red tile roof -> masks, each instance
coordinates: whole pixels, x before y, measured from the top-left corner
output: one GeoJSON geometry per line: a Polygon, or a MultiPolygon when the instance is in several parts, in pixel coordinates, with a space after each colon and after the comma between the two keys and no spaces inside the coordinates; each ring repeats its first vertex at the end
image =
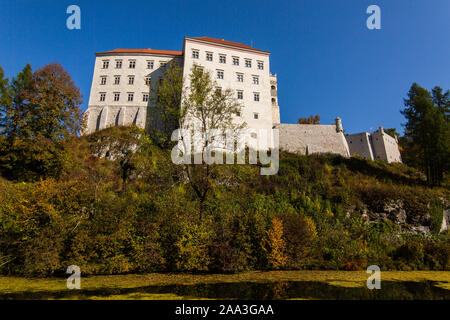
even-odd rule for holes
{"type": "Polygon", "coordinates": [[[217,39],[209,37],[193,37],[190,39],[194,39],[209,42],[220,44],[228,46],[236,47],[251,50],[258,51],[262,52],[269,53],[268,51],[260,50],[244,44],[233,42],[222,39],[217,39]]]}
{"type": "Polygon", "coordinates": [[[181,56],[183,52],[179,51],[162,50],[148,49],[115,49],[115,50],[104,52],[100,52],[96,54],[105,54],[124,53],[146,53],[151,54],[170,55],[181,56]]]}

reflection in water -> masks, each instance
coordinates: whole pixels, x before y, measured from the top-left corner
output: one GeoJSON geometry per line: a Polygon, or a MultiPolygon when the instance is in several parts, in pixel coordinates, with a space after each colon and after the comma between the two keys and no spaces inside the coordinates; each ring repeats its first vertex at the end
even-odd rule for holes
{"type": "Polygon", "coordinates": [[[450,291],[435,286],[433,281],[413,282],[393,282],[383,281],[381,290],[368,290],[365,285],[360,287],[344,287],[332,285],[322,282],[309,282],[281,281],[274,282],[257,283],[253,282],[182,285],[150,286],[137,288],[128,288],[124,289],[116,288],[97,290],[68,290],[53,292],[25,292],[0,295],[0,299],[49,299],[72,298],[85,299],[93,296],[104,297],[115,295],[123,295],[140,293],[153,294],[175,294],[179,296],[197,298],[256,300],[280,300],[297,298],[304,299],[327,299],[350,300],[354,299],[369,300],[376,299],[380,300],[429,299],[450,299],[450,291]]]}

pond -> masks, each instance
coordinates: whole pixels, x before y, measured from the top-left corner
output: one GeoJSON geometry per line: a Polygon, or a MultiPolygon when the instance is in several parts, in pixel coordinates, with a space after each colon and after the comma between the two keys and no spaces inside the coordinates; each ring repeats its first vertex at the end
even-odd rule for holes
{"type": "Polygon", "coordinates": [[[392,281],[383,281],[380,290],[369,290],[363,282],[360,286],[351,285],[347,287],[344,282],[338,285],[319,281],[275,281],[270,282],[243,282],[182,285],[170,285],[148,286],[129,288],[114,288],[82,290],[40,291],[6,293],[0,294],[0,299],[88,299],[92,298],[99,299],[105,298],[114,299],[125,299],[130,298],[137,299],[144,298],[149,295],[158,295],[162,299],[169,294],[191,299],[227,299],[260,300],[308,299],[369,300],[402,300],[421,299],[426,300],[430,299],[437,300],[450,300],[450,291],[436,286],[437,282],[433,281],[410,282],[392,281]]]}

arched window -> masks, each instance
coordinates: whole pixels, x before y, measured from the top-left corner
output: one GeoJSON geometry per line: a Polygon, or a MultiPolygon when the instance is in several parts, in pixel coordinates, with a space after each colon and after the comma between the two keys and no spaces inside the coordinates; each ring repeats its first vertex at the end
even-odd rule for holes
{"type": "Polygon", "coordinates": [[[272,105],[276,105],[276,99],[274,98],[272,98],[272,105]]]}

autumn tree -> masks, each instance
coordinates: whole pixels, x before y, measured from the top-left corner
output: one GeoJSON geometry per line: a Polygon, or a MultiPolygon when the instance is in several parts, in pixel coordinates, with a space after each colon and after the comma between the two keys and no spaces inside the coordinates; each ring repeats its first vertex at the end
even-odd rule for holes
{"type": "Polygon", "coordinates": [[[450,95],[449,91],[443,93],[442,89],[438,87],[433,88],[431,93],[414,82],[408,93],[408,98],[404,100],[404,108],[401,112],[405,117],[407,121],[405,125],[405,137],[409,139],[409,143],[417,146],[419,165],[427,177],[427,182],[431,185],[439,185],[443,179],[443,173],[448,170],[449,166],[450,144],[450,134],[449,117],[450,95]]]}
{"type": "Polygon", "coordinates": [[[314,115],[311,115],[307,118],[299,118],[298,121],[299,124],[320,124],[320,116],[318,115],[312,116],[314,115]]]}
{"type": "Polygon", "coordinates": [[[9,83],[6,98],[2,93],[2,101],[8,101],[2,104],[2,108],[0,124],[1,134],[5,139],[0,149],[0,169],[3,175],[10,179],[27,180],[33,180],[42,177],[59,176],[69,158],[64,145],[67,139],[74,137],[79,133],[82,127],[82,118],[80,106],[81,102],[81,95],[79,90],[73,82],[69,74],[59,64],[51,63],[41,68],[33,73],[29,64],[9,83]]]}
{"type": "Polygon", "coordinates": [[[272,226],[266,233],[266,237],[263,243],[263,248],[267,253],[267,259],[270,266],[275,269],[279,269],[283,268],[286,264],[288,259],[285,252],[286,248],[285,243],[283,237],[283,224],[281,219],[276,217],[272,219],[272,226]]]}

